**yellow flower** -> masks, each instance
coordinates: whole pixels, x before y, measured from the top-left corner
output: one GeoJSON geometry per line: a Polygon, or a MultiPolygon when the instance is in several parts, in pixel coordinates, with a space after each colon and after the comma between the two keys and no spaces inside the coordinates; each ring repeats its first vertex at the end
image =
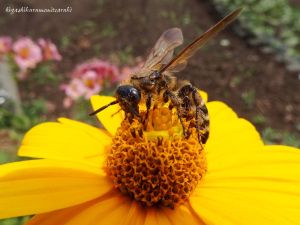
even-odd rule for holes
{"type": "MultiPolygon", "coordinates": [[[[19,155],[40,159],[12,163],[0,166],[0,218],[5,218],[35,214],[25,225],[111,224],[209,224],[299,224],[300,218],[300,153],[298,149],[285,146],[264,146],[259,135],[251,124],[243,119],[239,119],[231,109],[221,102],[208,102],[207,106],[211,119],[211,134],[204,148],[195,158],[201,161],[200,165],[203,172],[196,179],[198,184],[191,189],[190,196],[182,202],[169,205],[166,197],[164,202],[158,198],[156,203],[146,198],[137,201],[132,198],[139,193],[133,193],[129,186],[123,189],[114,182],[119,176],[116,157],[109,161],[114,147],[126,143],[131,150],[127,153],[141,154],[127,142],[126,135],[132,129],[119,128],[123,118],[122,112],[112,117],[110,116],[118,110],[118,105],[112,106],[97,115],[107,131],[78,122],[63,118],[58,119],[60,123],[50,122],[39,125],[30,130],[25,136],[19,151],[19,155]],[[125,134],[124,139],[115,136],[125,134]],[[127,194],[121,193],[120,188],[124,193],[127,189],[127,194]],[[112,140],[117,144],[112,146],[112,140]],[[108,166],[114,165],[114,170],[108,166]],[[112,175],[116,169],[116,176],[112,175]]],[[[93,106],[97,108],[113,101],[112,97],[93,96],[92,100],[93,106]]],[[[176,147],[178,151],[182,151],[180,143],[176,147]]],[[[152,159],[156,162],[157,158],[153,155],[152,159]]],[[[121,162],[130,161],[130,157],[121,162]]],[[[170,145],[178,141],[174,139],[170,145]]],[[[189,177],[188,184],[193,179],[189,177]]],[[[149,189],[145,189],[145,196],[149,189]]],[[[193,160],[187,157],[186,161],[193,160]]],[[[143,144],[141,139],[139,143],[143,144]]]]}

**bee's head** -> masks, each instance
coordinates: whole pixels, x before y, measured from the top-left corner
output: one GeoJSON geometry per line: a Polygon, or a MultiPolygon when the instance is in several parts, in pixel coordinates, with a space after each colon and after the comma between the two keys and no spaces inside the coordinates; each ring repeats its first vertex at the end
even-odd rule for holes
{"type": "Polygon", "coordinates": [[[118,88],[115,94],[115,96],[117,100],[110,103],[89,114],[91,116],[97,114],[111,105],[113,105],[119,103],[120,106],[125,113],[134,113],[137,117],[141,117],[138,112],[138,105],[140,101],[141,97],[140,91],[134,87],[129,85],[123,85],[118,88]]]}
{"type": "Polygon", "coordinates": [[[123,85],[118,88],[115,94],[115,96],[119,103],[123,111],[124,110],[126,112],[133,112],[136,116],[141,117],[138,113],[138,105],[140,101],[141,97],[141,94],[139,90],[132,86],[128,85],[123,85]]]}

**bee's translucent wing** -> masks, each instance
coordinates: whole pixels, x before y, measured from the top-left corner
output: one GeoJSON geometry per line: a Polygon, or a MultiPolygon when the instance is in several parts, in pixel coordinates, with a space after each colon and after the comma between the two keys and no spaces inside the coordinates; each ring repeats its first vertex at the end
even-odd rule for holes
{"type": "Polygon", "coordinates": [[[157,41],[155,45],[152,49],[146,60],[145,65],[144,63],[143,68],[153,68],[157,66],[159,64],[165,64],[169,63],[172,58],[173,53],[174,49],[175,48],[179,46],[183,43],[183,36],[181,30],[178,28],[173,28],[164,32],[157,41]]]}
{"type": "Polygon", "coordinates": [[[195,52],[201,48],[206,42],[213,38],[230,23],[237,18],[238,15],[242,9],[242,8],[236,10],[230,14],[214,26],[211,28],[200,37],[193,42],[186,48],[177,56],[161,69],[160,68],[159,74],[161,74],[166,71],[171,72],[177,72],[185,68],[186,64],[187,64],[186,60],[193,56],[195,52]]]}

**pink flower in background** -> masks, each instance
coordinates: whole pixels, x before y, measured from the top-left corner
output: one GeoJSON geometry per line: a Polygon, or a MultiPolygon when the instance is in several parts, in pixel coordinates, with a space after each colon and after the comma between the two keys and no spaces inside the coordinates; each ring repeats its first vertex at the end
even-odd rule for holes
{"type": "Polygon", "coordinates": [[[11,46],[12,40],[10,37],[6,36],[2,36],[1,38],[0,36],[0,54],[4,54],[10,51],[11,50],[11,46]]]}
{"type": "Polygon", "coordinates": [[[69,99],[65,99],[65,106],[69,106],[71,103],[70,99],[75,100],[83,96],[88,100],[89,100],[91,96],[97,94],[104,88],[110,87],[112,83],[118,82],[120,80],[120,76],[118,67],[109,63],[108,61],[102,61],[98,59],[93,59],[95,60],[88,61],[77,65],[71,74],[72,78],[71,82],[67,85],[62,85],[62,90],[64,90],[66,95],[69,99]]]}
{"type": "MultiPolygon", "coordinates": [[[[94,93],[94,85],[95,81],[94,80],[90,78],[80,79],[75,77],[71,80],[69,84],[64,84],[60,87],[65,93],[67,97],[64,98],[63,103],[64,107],[68,108],[73,104],[74,100],[75,100],[83,96],[87,99],[91,99],[90,98],[94,93]]],[[[97,87],[96,91],[99,91],[96,93],[99,93],[101,89],[100,87],[97,87]]]]}
{"type": "Polygon", "coordinates": [[[141,68],[144,62],[139,63],[139,65],[135,67],[123,67],[121,74],[118,66],[114,65],[107,61],[103,61],[98,59],[94,59],[77,65],[71,74],[72,77],[70,83],[62,85],[61,88],[65,93],[67,97],[64,100],[64,107],[70,107],[73,101],[83,96],[88,100],[89,100],[92,95],[99,94],[100,90],[110,87],[114,83],[120,82],[137,70],[141,68]]]}
{"type": "Polygon", "coordinates": [[[84,84],[81,79],[75,78],[71,80],[71,82],[67,85],[62,85],[61,88],[64,92],[65,90],[66,95],[72,99],[75,100],[79,98],[85,94],[86,88],[84,84]]]}
{"type": "Polygon", "coordinates": [[[35,68],[37,63],[41,61],[42,59],[42,53],[40,47],[31,40],[30,38],[26,37],[20,37],[13,45],[13,50],[15,53],[15,61],[18,66],[22,69],[31,68],[35,68]]]}
{"type": "Polygon", "coordinates": [[[37,40],[39,44],[42,48],[43,50],[43,60],[53,60],[60,61],[62,58],[57,49],[56,45],[54,45],[50,40],[46,40],[41,38],[37,40]]]}
{"type": "Polygon", "coordinates": [[[80,77],[88,71],[94,71],[97,75],[97,79],[98,77],[99,81],[109,80],[109,82],[117,82],[120,80],[120,76],[118,67],[112,64],[107,61],[103,61],[98,59],[93,59],[95,60],[88,61],[78,65],[75,68],[72,72],[72,76],[75,77],[80,77]]]}
{"type": "Polygon", "coordinates": [[[65,97],[63,100],[63,106],[66,108],[70,108],[72,105],[74,101],[73,102],[72,98],[68,97],[65,97]]]}
{"type": "Polygon", "coordinates": [[[98,75],[98,78],[103,81],[108,81],[107,85],[110,85],[110,81],[112,83],[120,81],[119,71],[118,67],[112,64],[107,61],[104,61],[96,59],[92,61],[91,60],[89,67],[90,65],[90,69],[95,71],[98,75]]]}
{"type": "Polygon", "coordinates": [[[85,92],[85,97],[88,101],[89,100],[91,96],[96,94],[100,92],[102,88],[101,80],[98,78],[98,74],[94,71],[92,70],[90,70],[84,73],[82,77],[82,80],[84,84],[86,89],[85,92]]]}

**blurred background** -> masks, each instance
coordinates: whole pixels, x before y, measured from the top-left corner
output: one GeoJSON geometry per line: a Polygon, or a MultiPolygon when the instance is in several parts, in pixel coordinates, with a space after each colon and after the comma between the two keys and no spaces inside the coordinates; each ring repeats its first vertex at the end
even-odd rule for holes
{"type": "MultiPolygon", "coordinates": [[[[0,164],[21,160],[17,156],[17,150],[25,133],[34,125],[47,121],[55,121],[59,117],[67,117],[97,126],[101,126],[96,117],[89,117],[88,113],[92,110],[89,99],[92,94],[114,95],[115,86],[140,67],[158,38],[166,30],[173,27],[181,27],[184,37],[184,44],[176,49],[175,55],[204,32],[228,14],[238,8],[244,7],[238,19],[202,48],[189,60],[187,68],[176,76],[180,78],[188,79],[198,88],[208,93],[208,101],[223,101],[233,109],[239,116],[252,122],[257,128],[266,144],[283,144],[296,147],[300,147],[300,34],[300,2],[296,0],[178,0],[108,0],[86,1],[57,0],[51,1],[23,0],[1,0],[0,7],[0,164]],[[29,12],[35,9],[42,9],[46,12],[29,12]],[[62,12],[53,12],[60,9],[62,12]]],[[[23,224],[29,217],[0,220],[0,225],[23,224]]]]}

